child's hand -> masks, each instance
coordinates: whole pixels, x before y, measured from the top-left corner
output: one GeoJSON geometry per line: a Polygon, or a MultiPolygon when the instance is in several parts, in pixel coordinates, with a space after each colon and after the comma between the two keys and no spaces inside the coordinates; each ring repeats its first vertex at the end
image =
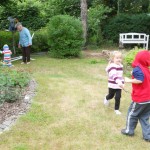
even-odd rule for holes
{"type": "Polygon", "coordinates": [[[124,89],[124,85],[120,80],[118,83],[119,87],[122,87],[120,88],[124,89]]]}
{"type": "Polygon", "coordinates": [[[131,82],[131,79],[127,77],[124,78],[125,82],[131,82]]]}
{"type": "Polygon", "coordinates": [[[120,83],[122,84],[118,84],[121,89],[124,89],[124,84],[120,83]]]}

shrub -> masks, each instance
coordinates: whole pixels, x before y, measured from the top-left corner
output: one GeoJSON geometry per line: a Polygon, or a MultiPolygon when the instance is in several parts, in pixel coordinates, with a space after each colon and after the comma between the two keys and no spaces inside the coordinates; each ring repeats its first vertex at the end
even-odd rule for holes
{"type": "Polygon", "coordinates": [[[22,71],[12,70],[5,68],[3,69],[1,69],[0,76],[0,103],[4,102],[5,101],[9,102],[13,102],[19,99],[22,95],[23,90],[25,86],[29,83],[30,78],[29,74],[25,73],[27,72],[22,71]]]}
{"type": "Polygon", "coordinates": [[[83,34],[81,22],[79,20],[67,15],[59,15],[53,17],[48,25],[48,31],[47,29],[48,35],[48,44],[50,47],[49,53],[51,57],[63,58],[68,57],[75,57],[79,56],[81,49],[81,48],[83,41],[83,34]]]}
{"type": "Polygon", "coordinates": [[[33,39],[32,52],[35,52],[48,51],[48,47],[49,47],[47,43],[48,43],[48,36],[47,29],[45,28],[41,28],[43,29],[37,30],[38,31],[34,32],[35,34],[33,39]]]}
{"type": "MultiPolygon", "coordinates": [[[[13,37],[12,32],[8,31],[0,31],[0,50],[2,50],[4,44],[8,44],[9,47],[13,54],[14,54],[13,39],[13,37]]],[[[16,52],[17,53],[19,53],[20,49],[19,51],[18,46],[19,36],[17,32],[14,32],[14,44],[16,52]]]]}
{"type": "Polygon", "coordinates": [[[126,53],[125,57],[124,58],[124,62],[126,65],[130,65],[130,67],[137,53],[141,50],[144,50],[142,49],[138,49],[136,46],[135,48],[126,53]]]}

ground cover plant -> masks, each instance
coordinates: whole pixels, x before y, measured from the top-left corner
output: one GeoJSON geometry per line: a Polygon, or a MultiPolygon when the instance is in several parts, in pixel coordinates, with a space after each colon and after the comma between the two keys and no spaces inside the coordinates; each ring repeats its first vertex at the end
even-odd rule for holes
{"type": "Polygon", "coordinates": [[[4,102],[14,102],[18,100],[22,97],[22,92],[23,94],[24,89],[28,84],[30,80],[30,75],[26,72],[24,72],[24,71],[20,69],[21,70],[17,70],[6,67],[1,67],[0,70],[1,68],[0,77],[0,104],[2,104],[4,102]]]}
{"type": "Polygon", "coordinates": [[[125,126],[127,109],[130,103],[130,98],[131,86],[127,84],[126,88],[128,92],[122,92],[121,108],[122,116],[116,116],[113,109],[114,101],[111,101],[109,108],[103,106],[103,99],[107,91],[107,78],[105,70],[107,63],[106,59],[103,57],[98,58],[62,59],[53,59],[46,56],[32,56],[37,60],[33,61],[32,60],[30,65],[20,65],[20,61],[14,63],[16,69],[23,69],[27,72],[30,72],[35,80],[36,80],[38,85],[37,89],[37,93],[33,100],[31,107],[27,114],[21,117],[13,127],[9,130],[0,135],[0,149],[7,150],[121,150],[129,150],[134,149],[139,150],[143,149],[148,150],[150,144],[142,140],[142,135],[140,126],[138,125],[134,137],[129,137],[121,135],[120,130],[125,126]]]}

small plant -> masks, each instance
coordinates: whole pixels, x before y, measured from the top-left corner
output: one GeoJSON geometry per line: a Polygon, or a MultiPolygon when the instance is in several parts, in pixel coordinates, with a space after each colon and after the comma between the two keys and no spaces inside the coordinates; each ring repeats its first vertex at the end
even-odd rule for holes
{"type": "Polygon", "coordinates": [[[1,70],[3,71],[0,74],[0,103],[3,103],[5,101],[9,102],[13,102],[21,98],[21,96],[25,86],[29,83],[30,77],[28,73],[20,71],[5,69],[7,68],[1,70]]]}

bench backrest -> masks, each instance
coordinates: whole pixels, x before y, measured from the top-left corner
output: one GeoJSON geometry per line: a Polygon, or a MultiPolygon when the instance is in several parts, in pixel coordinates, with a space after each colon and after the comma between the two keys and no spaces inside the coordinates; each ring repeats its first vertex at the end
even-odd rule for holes
{"type": "Polygon", "coordinates": [[[120,42],[127,41],[125,40],[130,41],[143,41],[148,42],[149,38],[149,35],[147,35],[143,33],[120,33],[120,42]]]}
{"type": "Polygon", "coordinates": [[[130,41],[143,41],[148,42],[149,39],[149,35],[147,35],[143,33],[121,33],[120,36],[120,42],[127,41],[125,40],[130,41]]]}
{"type": "Polygon", "coordinates": [[[145,44],[143,46],[147,49],[148,49],[149,35],[147,35],[144,33],[120,33],[119,42],[121,45],[124,44],[133,44],[131,43],[135,44],[133,43],[137,44],[135,43],[140,44],[145,44]]]}

